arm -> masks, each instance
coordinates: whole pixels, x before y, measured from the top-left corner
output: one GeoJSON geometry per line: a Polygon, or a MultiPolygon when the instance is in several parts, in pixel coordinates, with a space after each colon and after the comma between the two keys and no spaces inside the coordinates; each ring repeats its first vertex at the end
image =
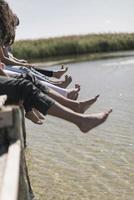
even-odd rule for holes
{"type": "Polygon", "coordinates": [[[8,51],[8,56],[11,60],[16,61],[22,63],[29,63],[27,61],[23,59],[19,59],[13,56],[11,52],[10,54],[8,51]]]}
{"type": "Polygon", "coordinates": [[[3,48],[4,55],[7,57],[12,59],[13,60],[23,63],[29,63],[27,61],[23,59],[19,59],[13,56],[12,52],[11,51],[11,46],[5,47],[6,46],[1,47],[3,48]]]}
{"type": "Polygon", "coordinates": [[[68,69],[69,68],[64,68],[63,64],[60,70],[52,71],[47,70],[39,69],[31,64],[18,61],[20,60],[18,59],[13,56],[10,57],[8,54],[8,52],[7,48],[2,47],[1,49],[0,47],[0,57],[3,63],[7,64],[5,65],[17,66],[32,67],[36,70],[45,75],[49,77],[54,77],[59,79],[68,69]]]}
{"type": "Polygon", "coordinates": [[[10,77],[3,71],[0,67],[0,76],[5,76],[10,77]]]}
{"type": "Polygon", "coordinates": [[[27,63],[23,63],[13,59],[12,60],[9,56],[8,58],[6,53],[5,52],[5,48],[3,52],[3,48],[0,48],[0,55],[1,61],[7,65],[23,66],[28,67],[29,66],[33,66],[31,64],[27,63]]]}
{"type": "Polygon", "coordinates": [[[0,61],[0,75],[3,76],[7,76],[8,78],[8,75],[3,71],[5,70],[3,70],[5,65],[0,61]]]}

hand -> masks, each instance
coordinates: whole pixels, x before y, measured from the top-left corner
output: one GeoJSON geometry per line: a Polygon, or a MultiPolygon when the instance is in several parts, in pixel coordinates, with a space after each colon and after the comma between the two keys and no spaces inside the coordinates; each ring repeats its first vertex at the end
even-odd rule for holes
{"type": "Polygon", "coordinates": [[[26,66],[24,67],[30,68],[30,69],[35,67],[33,64],[27,63],[23,65],[26,66]]]}
{"type": "Polygon", "coordinates": [[[0,68],[3,69],[5,68],[5,64],[0,61],[0,68]]]}
{"type": "Polygon", "coordinates": [[[27,63],[27,61],[22,59],[19,59],[19,61],[23,63],[27,63]]]}

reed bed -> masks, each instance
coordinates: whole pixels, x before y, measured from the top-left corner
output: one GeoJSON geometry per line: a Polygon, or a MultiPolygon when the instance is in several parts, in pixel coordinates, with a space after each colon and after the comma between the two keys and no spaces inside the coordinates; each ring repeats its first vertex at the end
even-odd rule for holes
{"type": "Polygon", "coordinates": [[[97,53],[108,52],[123,51],[130,50],[134,50],[134,33],[108,33],[106,34],[92,34],[75,36],[68,36],[53,38],[44,39],[28,40],[20,40],[15,42],[13,46],[13,52],[15,56],[19,58],[30,59],[48,59],[53,57],[70,56],[77,56],[85,54],[97,53]]]}

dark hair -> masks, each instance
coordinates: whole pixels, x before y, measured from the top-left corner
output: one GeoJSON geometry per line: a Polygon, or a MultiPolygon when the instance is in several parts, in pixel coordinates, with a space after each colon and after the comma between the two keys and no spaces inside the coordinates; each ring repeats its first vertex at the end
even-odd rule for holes
{"type": "Polygon", "coordinates": [[[10,45],[14,42],[15,36],[15,19],[14,15],[7,2],[3,0],[0,0],[0,45],[10,45]]]}
{"type": "Polygon", "coordinates": [[[19,26],[20,22],[20,21],[17,15],[15,14],[14,13],[14,18],[15,26],[19,26]]]}

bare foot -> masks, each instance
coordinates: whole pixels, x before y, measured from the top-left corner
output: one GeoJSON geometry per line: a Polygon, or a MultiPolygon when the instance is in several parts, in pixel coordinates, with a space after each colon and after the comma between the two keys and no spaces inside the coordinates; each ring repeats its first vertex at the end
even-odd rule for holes
{"type": "Polygon", "coordinates": [[[68,68],[66,68],[68,67],[64,68],[64,65],[62,65],[60,70],[58,70],[54,72],[53,71],[53,75],[54,77],[59,79],[59,77],[60,79],[62,75],[67,72],[68,68]]]}
{"type": "Polygon", "coordinates": [[[72,82],[72,77],[67,75],[65,75],[65,79],[60,85],[60,87],[65,88],[72,82]]]}
{"type": "Polygon", "coordinates": [[[25,116],[26,118],[30,120],[34,123],[41,125],[43,124],[43,123],[33,111],[30,111],[26,113],[25,116]]]}
{"type": "Polygon", "coordinates": [[[44,120],[45,119],[44,115],[41,114],[43,113],[41,113],[37,110],[34,108],[33,109],[34,113],[36,114],[38,118],[44,120]]]}
{"type": "Polygon", "coordinates": [[[82,132],[85,133],[86,133],[92,129],[98,126],[104,122],[105,122],[107,118],[112,111],[112,109],[108,110],[107,112],[105,112],[94,114],[89,115],[81,116],[81,118],[77,125],[82,132]]]}
{"type": "MultiPolygon", "coordinates": [[[[95,103],[100,95],[96,95],[96,96],[86,101],[80,102],[79,102],[77,110],[77,112],[82,113],[84,113],[89,107],[95,103]]],[[[75,111],[76,111],[76,110],[75,109],[75,111]]]]}
{"type": "Polygon", "coordinates": [[[80,88],[80,86],[79,85],[75,85],[75,89],[68,89],[68,93],[67,98],[74,100],[77,100],[79,94],[80,88]]]}
{"type": "Polygon", "coordinates": [[[75,85],[75,89],[76,88],[80,90],[81,88],[80,89],[80,84],[76,83],[75,85]]]}

